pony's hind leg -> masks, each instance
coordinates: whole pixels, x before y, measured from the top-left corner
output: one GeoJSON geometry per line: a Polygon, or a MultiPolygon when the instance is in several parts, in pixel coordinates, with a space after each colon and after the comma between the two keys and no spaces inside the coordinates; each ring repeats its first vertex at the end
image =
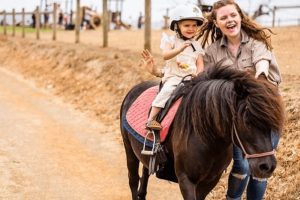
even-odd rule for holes
{"type": "Polygon", "coordinates": [[[140,180],[140,186],[138,192],[138,199],[140,200],[144,200],[146,199],[147,189],[149,176],[149,172],[148,167],[147,169],[144,165],[142,171],[142,176],[140,180]]]}
{"type": "Polygon", "coordinates": [[[138,200],[137,191],[138,191],[139,177],[138,171],[139,165],[139,160],[137,159],[129,159],[127,158],[128,176],[129,180],[129,184],[132,196],[132,200],[138,200]]]}
{"type": "Polygon", "coordinates": [[[124,133],[122,133],[123,139],[126,155],[127,164],[128,174],[129,184],[132,196],[132,200],[138,200],[137,192],[138,190],[139,180],[139,176],[138,172],[139,168],[139,161],[134,152],[130,144],[128,137],[126,137],[124,133]]]}

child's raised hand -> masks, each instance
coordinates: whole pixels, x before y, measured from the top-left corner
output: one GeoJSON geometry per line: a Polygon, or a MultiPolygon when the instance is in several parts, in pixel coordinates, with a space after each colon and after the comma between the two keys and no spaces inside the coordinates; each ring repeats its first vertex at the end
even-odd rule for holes
{"type": "Polygon", "coordinates": [[[147,50],[143,50],[141,56],[142,54],[143,60],[143,61],[148,62],[154,62],[153,57],[149,51],[150,50],[145,49],[147,50]]]}
{"type": "Polygon", "coordinates": [[[143,50],[143,52],[141,54],[143,58],[142,61],[143,61],[143,65],[147,70],[147,71],[153,75],[158,76],[158,71],[157,66],[156,66],[152,55],[149,51],[149,50],[145,49],[147,50],[143,50]]]}
{"type": "Polygon", "coordinates": [[[143,50],[141,54],[143,58],[142,60],[143,62],[143,66],[145,66],[148,72],[149,71],[151,73],[152,73],[154,66],[154,61],[153,57],[150,52],[146,49],[147,50],[143,50]]]}

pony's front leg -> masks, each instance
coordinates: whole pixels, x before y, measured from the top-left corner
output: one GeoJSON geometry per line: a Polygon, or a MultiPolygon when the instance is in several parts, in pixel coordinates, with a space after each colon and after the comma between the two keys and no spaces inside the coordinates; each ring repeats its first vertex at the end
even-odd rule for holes
{"type": "Polygon", "coordinates": [[[181,173],[180,175],[177,175],[178,181],[182,196],[183,196],[184,200],[196,200],[195,195],[195,186],[189,179],[185,173],[181,173]]]}
{"type": "Polygon", "coordinates": [[[147,169],[144,165],[142,171],[142,176],[140,180],[140,186],[138,192],[138,199],[140,200],[144,200],[146,199],[147,189],[149,176],[149,172],[148,167],[147,169]]]}
{"type": "Polygon", "coordinates": [[[218,182],[220,178],[220,176],[216,178],[211,182],[199,183],[198,183],[195,189],[195,195],[197,200],[204,200],[209,193],[215,186],[218,182]]]}

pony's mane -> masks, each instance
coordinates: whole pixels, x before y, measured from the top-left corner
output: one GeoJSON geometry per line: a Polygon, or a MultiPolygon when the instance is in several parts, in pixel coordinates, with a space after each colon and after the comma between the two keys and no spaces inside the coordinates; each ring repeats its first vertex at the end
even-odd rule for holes
{"type": "Polygon", "coordinates": [[[237,87],[236,91],[238,95],[237,114],[237,117],[239,117],[245,125],[251,126],[255,126],[262,130],[269,131],[270,128],[279,134],[282,130],[284,119],[284,108],[282,98],[277,87],[272,84],[264,77],[258,78],[260,79],[255,79],[253,75],[248,73],[244,78],[245,80],[242,79],[237,81],[246,82],[241,88],[237,87]]]}
{"type": "Polygon", "coordinates": [[[213,142],[218,137],[222,137],[231,130],[232,121],[234,117],[238,118],[246,125],[250,127],[255,126],[259,128],[264,128],[273,129],[280,132],[283,125],[284,116],[282,116],[283,106],[277,88],[270,83],[265,79],[255,79],[253,74],[248,72],[235,69],[231,67],[220,67],[216,66],[210,68],[192,80],[184,89],[185,92],[182,104],[178,112],[180,119],[178,121],[181,134],[187,134],[193,132],[198,134],[202,139],[204,143],[213,142]]]}

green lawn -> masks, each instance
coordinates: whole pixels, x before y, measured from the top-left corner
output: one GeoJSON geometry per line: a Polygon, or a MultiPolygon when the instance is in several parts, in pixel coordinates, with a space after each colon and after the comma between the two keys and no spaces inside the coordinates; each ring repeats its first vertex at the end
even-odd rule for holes
{"type": "MultiPolygon", "coordinates": [[[[25,27],[25,33],[34,33],[36,30],[34,28],[30,27],[25,27]]],[[[48,29],[50,28],[46,29],[42,28],[41,27],[40,32],[51,32],[52,30],[53,29],[48,29]]],[[[15,31],[19,33],[23,32],[22,31],[22,27],[15,27],[15,31]]],[[[7,26],[6,29],[7,27],[7,32],[10,33],[11,33],[13,28],[11,27],[13,26],[7,26]]],[[[2,26],[0,26],[0,33],[3,33],[4,31],[4,27],[2,26]]]]}

